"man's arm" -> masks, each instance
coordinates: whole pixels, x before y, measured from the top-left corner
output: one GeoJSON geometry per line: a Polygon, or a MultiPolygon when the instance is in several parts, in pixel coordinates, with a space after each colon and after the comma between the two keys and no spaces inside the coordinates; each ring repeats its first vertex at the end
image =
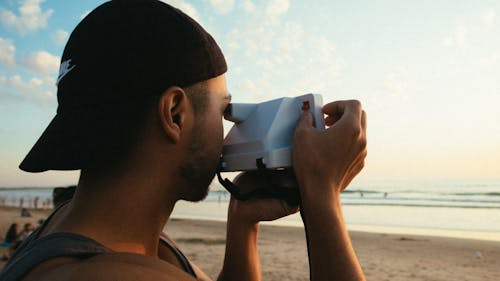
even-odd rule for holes
{"type": "MultiPolygon", "coordinates": [[[[228,210],[226,249],[223,268],[218,280],[261,280],[261,268],[257,249],[258,223],[261,221],[270,221],[298,212],[298,207],[289,205],[283,201],[275,199],[254,199],[246,201],[239,201],[231,198],[228,210]]],[[[262,177],[259,173],[251,172],[246,172],[241,174],[235,179],[235,183],[243,188],[262,186],[268,184],[269,177],[262,177]]],[[[277,171],[270,175],[272,183],[287,188],[296,185],[295,181],[290,178],[291,171],[277,171]]]]}
{"type": "MultiPolygon", "coordinates": [[[[333,275],[338,280],[366,280],[352,247],[343,219],[340,203],[340,193],[363,168],[366,151],[366,116],[359,103],[354,101],[328,103],[323,109],[328,116],[325,121],[332,127],[324,131],[320,131],[312,127],[312,115],[304,114],[298,124],[295,135],[293,156],[294,169],[300,189],[305,217],[305,223],[309,240],[312,280],[331,280],[333,275]]],[[[284,201],[271,199],[243,202],[232,199],[228,212],[226,251],[223,269],[218,280],[261,280],[261,272],[257,249],[258,222],[276,219],[296,212],[299,208],[286,205],[284,201]]],[[[241,185],[258,186],[263,184],[254,173],[242,173],[235,183],[241,185]]],[[[277,182],[285,182],[284,186],[291,186],[290,181],[295,179],[286,173],[279,176],[277,182]]]]}
{"type": "Polygon", "coordinates": [[[323,112],[328,115],[325,123],[332,126],[323,132],[312,127],[312,116],[308,113],[303,114],[298,124],[295,132],[293,158],[294,169],[300,189],[305,223],[308,239],[312,280],[331,280],[333,276],[337,280],[365,280],[363,272],[353,249],[343,218],[340,201],[340,193],[363,168],[366,155],[366,116],[358,101],[341,101],[324,105],[323,112]]]}
{"type": "MultiPolygon", "coordinates": [[[[330,280],[334,275],[336,280],[365,280],[363,272],[353,249],[343,218],[339,195],[321,200],[315,198],[312,200],[305,200],[303,206],[305,217],[304,223],[306,227],[307,235],[309,239],[308,244],[310,257],[311,271],[311,280],[330,280]]],[[[305,188],[312,188],[306,185],[305,188]]],[[[330,186],[323,186],[327,188],[330,186]]]]}
{"type": "Polygon", "coordinates": [[[218,279],[219,281],[230,280],[261,280],[261,271],[259,258],[257,248],[258,223],[239,221],[235,219],[228,218],[227,224],[226,249],[223,268],[218,279]]]}

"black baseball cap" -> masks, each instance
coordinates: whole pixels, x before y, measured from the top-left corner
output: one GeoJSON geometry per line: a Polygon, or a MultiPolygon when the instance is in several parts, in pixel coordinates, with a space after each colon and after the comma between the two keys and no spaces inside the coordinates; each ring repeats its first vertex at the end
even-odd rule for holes
{"type": "Polygon", "coordinates": [[[127,133],[131,114],[142,102],[160,95],[171,86],[185,87],[221,75],[227,71],[227,65],[221,50],[211,35],[194,20],[176,8],[157,0],[115,0],[105,3],[95,9],[80,22],[70,36],[63,53],[57,85],[58,106],[56,115],[20,165],[20,169],[29,172],[41,172],[49,170],[75,170],[84,168],[102,149],[112,149],[114,143],[127,133]]]}

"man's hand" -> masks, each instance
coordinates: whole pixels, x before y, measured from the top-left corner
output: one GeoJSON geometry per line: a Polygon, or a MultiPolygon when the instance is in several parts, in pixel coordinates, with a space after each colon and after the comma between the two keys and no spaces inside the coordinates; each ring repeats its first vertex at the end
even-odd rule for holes
{"type": "MultiPolygon", "coordinates": [[[[241,222],[253,224],[263,221],[271,221],[298,212],[298,206],[290,206],[285,201],[276,199],[266,198],[251,199],[247,201],[239,201],[231,197],[228,213],[228,220],[237,220],[241,222]]],[[[256,171],[244,172],[238,175],[235,179],[235,184],[244,190],[252,190],[272,184],[284,188],[298,188],[292,170],[282,170],[280,171],[271,171],[265,176],[256,171]]]]}
{"type": "Polygon", "coordinates": [[[333,193],[338,195],[364,167],[364,160],[367,154],[366,145],[366,115],[358,101],[339,101],[326,104],[323,108],[323,112],[327,115],[325,122],[329,128],[323,131],[312,127],[312,115],[308,112],[304,112],[297,125],[294,138],[293,161],[294,170],[301,189],[301,194],[306,197],[312,196],[319,197],[333,193]],[[317,187],[324,186],[314,184],[319,182],[328,184],[330,190],[313,190],[317,187]],[[306,191],[304,187],[306,182],[313,184],[306,191]]]}
{"type": "Polygon", "coordinates": [[[338,280],[365,280],[364,275],[351,243],[344,221],[340,201],[340,193],[363,168],[366,155],[366,115],[358,101],[337,101],[323,106],[323,112],[328,115],[325,121],[329,128],[323,131],[316,129],[312,127],[312,117],[310,113],[304,113],[297,125],[294,138],[293,163],[295,174],[300,187],[305,226],[307,231],[309,255],[311,270],[311,280],[331,280],[333,275],[338,280]]]}

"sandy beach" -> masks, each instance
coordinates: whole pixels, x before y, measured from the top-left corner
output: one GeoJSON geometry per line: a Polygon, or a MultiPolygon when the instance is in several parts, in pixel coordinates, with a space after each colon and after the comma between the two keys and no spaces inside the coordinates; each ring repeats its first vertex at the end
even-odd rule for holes
{"type": "MultiPolygon", "coordinates": [[[[350,232],[355,250],[362,264],[367,279],[372,281],[399,280],[464,280],[475,281],[500,280],[500,242],[495,242],[426,236],[383,234],[385,233],[350,232]]],[[[304,234],[301,228],[293,227],[260,225],[259,248],[264,280],[308,280],[308,261],[304,234]]],[[[171,219],[167,225],[165,230],[177,243],[188,257],[215,280],[223,262],[225,238],[225,222],[178,219],[171,219]]],[[[0,207],[0,232],[3,237],[9,225],[13,222],[22,224],[30,222],[36,225],[38,219],[47,217],[49,211],[31,211],[33,216],[29,218],[21,218],[18,208],[0,207]]]]}

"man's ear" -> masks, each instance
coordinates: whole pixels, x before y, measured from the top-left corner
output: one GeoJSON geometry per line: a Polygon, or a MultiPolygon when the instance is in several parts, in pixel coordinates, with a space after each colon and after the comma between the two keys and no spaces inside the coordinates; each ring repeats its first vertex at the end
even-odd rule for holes
{"type": "Polygon", "coordinates": [[[184,124],[189,104],[186,93],[181,87],[174,86],[167,89],[161,96],[159,100],[158,107],[158,111],[162,127],[167,137],[174,143],[178,143],[180,140],[182,131],[184,128],[184,124]]]}

